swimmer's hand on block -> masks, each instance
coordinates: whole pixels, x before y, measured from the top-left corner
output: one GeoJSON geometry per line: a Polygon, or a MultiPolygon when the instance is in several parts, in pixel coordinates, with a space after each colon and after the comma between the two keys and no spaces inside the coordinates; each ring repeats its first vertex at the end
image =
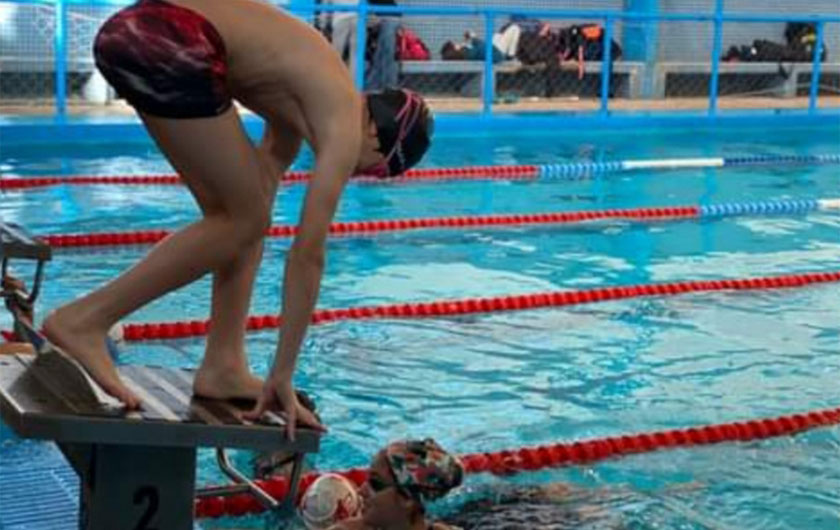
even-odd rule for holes
{"type": "Polygon", "coordinates": [[[90,376],[81,364],[51,343],[28,323],[20,320],[16,323],[17,330],[26,340],[32,344],[36,352],[35,362],[31,366],[35,375],[43,384],[51,387],[60,383],[65,394],[72,394],[72,398],[95,408],[106,414],[115,414],[120,413],[125,409],[125,405],[119,400],[105,392],[90,376]]]}
{"type": "MultiPolygon", "coordinates": [[[[270,410],[266,410],[262,415],[258,421],[258,423],[263,425],[281,428],[285,429],[288,423],[285,413],[281,412],[277,412],[270,410]]],[[[305,426],[298,424],[298,428],[306,428],[305,426]]]]}
{"type": "Polygon", "coordinates": [[[286,419],[281,415],[270,410],[264,412],[259,421],[264,424],[274,426],[281,427],[285,427],[287,423],[286,419]]]}

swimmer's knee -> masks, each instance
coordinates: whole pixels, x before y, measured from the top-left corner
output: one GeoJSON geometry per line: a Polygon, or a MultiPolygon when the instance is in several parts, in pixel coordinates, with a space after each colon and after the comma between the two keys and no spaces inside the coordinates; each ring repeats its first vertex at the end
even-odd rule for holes
{"type": "Polygon", "coordinates": [[[231,252],[237,255],[258,243],[264,238],[269,223],[268,216],[260,212],[255,211],[249,212],[245,211],[233,212],[223,210],[205,216],[205,221],[213,225],[220,241],[231,252]]]}
{"type": "Polygon", "coordinates": [[[241,246],[250,246],[262,240],[271,225],[271,212],[264,208],[253,208],[242,213],[234,218],[236,237],[241,246]]]}

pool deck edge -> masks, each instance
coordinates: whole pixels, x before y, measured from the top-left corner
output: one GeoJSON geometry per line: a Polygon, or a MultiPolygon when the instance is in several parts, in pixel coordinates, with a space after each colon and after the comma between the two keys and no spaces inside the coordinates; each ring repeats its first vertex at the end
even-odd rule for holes
{"type": "MultiPolygon", "coordinates": [[[[596,127],[603,130],[684,128],[701,129],[761,127],[792,128],[823,126],[840,126],[840,109],[811,114],[806,111],[755,111],[727,112],[712,116],[705,113],[689,112],[657,113],[615,113],[608,115],[564,113],[519,113],[484,115],[478,114],[440,114],[436,116],[436,130],[438,134],[447,135],[468,132],[475,133],[477,128],[485,131],[520,130],[562,131],[596,127]]],[[[140,121],[134,117],[70,117],[62,119],[51,117],[13,117],[0,115],[0,143],[7,145],[18,144],[144,142],[151,141],[140,121]]],[[[254,116],[244,116],[243,122],[249,135],[256,139],[261,136],[263,125],[262,120],[254,116]]]]}

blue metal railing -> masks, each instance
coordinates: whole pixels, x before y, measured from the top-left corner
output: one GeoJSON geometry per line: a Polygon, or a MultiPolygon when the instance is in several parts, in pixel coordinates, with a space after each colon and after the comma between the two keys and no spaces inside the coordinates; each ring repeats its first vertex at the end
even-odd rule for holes
{"type": "Polygon", "coordinates": [[[613,39],[614,21],[613,17],[607,16],[605,22],[603,57],[601,75],[601,97],[600,110],[602,115],[607,115],[609,110],[609,106],[610,88],[612,72],[612,48],[611,44],[613,39]]]}
{"type": "Polygon", "coordinates": [[[59,121],[64,120],[66,115],[67,95],[67,44],[68,40],[67,31],[67,5],[64,1],[59,0],[55,13],[55,32],[54,36],[55,56],[55,79],[56,101],[56,117],[59,121]]]}
{"type": "MultiPolygon", "coordinates": [[[[816,24],[818,36],[813,62],[808,107],[808,113],[819,113],[818,97],[823,67],[821,60],[826,23],[840,23],[840,14],[824,15],[792,15],[728,13],[724,12],[724,0],[716,0],[714,13],[664,13],[644,11],[537,9],[487,7],[465,7],[443,6],[415,7],[403,6],[397,7],[368,5],[366,0],[361,0],[357,6],[310,4],[304,6],[293,3],[287,8],[294,14],[310,18],[316,13],[347,12],[358,13],[356,63],[361,66],[354,71],[354,81],[359,88],[364,87],[364,70],[367,29],[366,21],[369,14],[448,17],[457,16],[474,16],[483,18],[486,38],[482,91],[482,114],[492,114],[496,86],[494,70],[492,35],[498,18],[519,15],[534,18],[583,20],[596,21],[604,25],[605,43],[611,43],[618,23],[707,22],[714,26],[707,114],[711,117],[716,115],[718,106],[720,66],[723,43],[723,27],[725,23],[768,23],[807,22],[816,24]]],[[[54,66],[55,78],[55,116],[60,122],[67,114],[68,6],[100,7],[129,5],[132,1],[124,0],[0,0],[4,3],[27,5],[55,6],[54,66]]],[[[613,74],[611,45],[607,44],[604,49],[600,80],[600,115],[608,117],[610,109],[610,92],[613,74]]]]}
{"type": "Polygon", "coordinates": [[[817,24],[817,40],[814,52],[811,83],[810,87],[809,104],[809,112],[815,113],[817,108],[817,101],[821,74],[824,39],[825,22],[820,20],[817,24]]]}
{"type": "Polygon", "coordinates": [[[495,23],[494,16],[485,13],[485,43],[484,58],[485,64],[482,111],[485,115],[492,113],[492,108],[495,95],[495,77],[493,56],[494,52],[492,38],[495,23]]]}
{"type": "Polygon", "coordinates": [[[711,59],[712,63],[712,67],[709,92],[709,115],[714,116],[717,112],[717,101],[719,93],[719,67],[723,44],[724,0],[716,0],[716,4],[714,18],[714,31],[712,55],[711,59]]]}
{"type": "Polygon", "coordinates": [[[356,86],[361,89],[364,85],[364,76],[365,52],[367,44],[367,20],[369,7],[366,0],[362,0],[358,8],[359,15],[357,19],[357,45],[355,63],[360,66],[354,70],[354,79],[356,86]]]}

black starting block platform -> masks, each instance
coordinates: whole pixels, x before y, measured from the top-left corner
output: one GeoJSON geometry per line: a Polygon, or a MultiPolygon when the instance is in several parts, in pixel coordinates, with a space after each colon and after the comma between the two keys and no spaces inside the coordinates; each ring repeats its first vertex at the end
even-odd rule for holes
{"type": "MultiPolygon", "coordinates": [[[[0,408],[4,421],[22,437],[56,441],[82,481],[80,528],[87,530],[130,528],[193,529],[196,447],[233,447],[298,453],[298,469],[303,453],[318,452],[320,435],[312,430],[298,429],[294,443],[286,440],[284,421],[271,413],[268,424],[253,423],[240,418],[254,404],[191,397],[193,370],[144,366],[122,366],[119,373],[126,384],[143,402],[143,411],[120,413],[81,400],[65,378],[51,376],[49,369],[40,368],[38,356],[18,354],[0,357],[0,408]]],[[[263,502],[268,501],[250,488],[248,480],[231,468],[221,452],[219,462],[237,484],[226,493],[252,492],[263,502]]]]}
{"type": "MultiPolygon", "coordinates": [[[[142,410],[128,411],[102,390],[76,361],[45,339],[26,318],[24,307],[35,299],[27,293],[6,291],[2,293],[15,320],[15,329],[20,338],[32,344],[36,354],[0,355],[0,412],[3,420],[21,437],[55,441],[81,479],[80,530],[193,530],[195,497],[249,493],[270,510],[292,511],[304,454],[319,451],[320,433],[299,427],[293,442],[286,438],[284,420],[274,413],[266,413],[259,423],[243,419],[242,414],[253,407],[254,402],[214,400],[193,396],[194,370],[128,364],[118,367],[123,382],[142,400],[142,410]],[[274,499],[231,465],[224,448],[241,448],[292,454],[294,462],[290,492],[284,503],[274,499]],[[195,483],[197,447],[216,447],[218,464],[233,484],[196,491],[195,483]]],[[[4,266],[8,258],[36,259],[40,265],[49,255],[29,244],[41,245],[16,228],[0,224],[4,266]]]]}
{"type": "MultiPolygon", "coordinates": [[[[193,372],[186,369],[171,369],[149,366],[122,366],[119,371],[123,381],[142,399],[143,411],[122,413],[79,399],[77,389],[70,387],[67,378],[50,376],[50,369],[40,368],[38,356],[21,354],[0,357],[0,409],[4,421],[20,436],[55,441],[82,480],[80,526],[84,530],[128,528],[193,529],[194,498],[202,493],[195,490],[196,447],[241,448],[298,453],[292,484],[297,483],[303,453],[318,452],[320,435],[313,431],[298,428],[295,442],[286,440],[284,421],[273,414],[268,415],[270,424],[253,423],[240,418],[254,404],[191,397],[193,372]]],[[[213,494],[252,493],[269,507],[289,510],[291,505],[281,506],[250,487],[249,480],[231,468],[224,453],[219,451],[219,463],[236,484],[213,494]]],[[[294,491],[287,500],[294,499],[294,491]]]]}

